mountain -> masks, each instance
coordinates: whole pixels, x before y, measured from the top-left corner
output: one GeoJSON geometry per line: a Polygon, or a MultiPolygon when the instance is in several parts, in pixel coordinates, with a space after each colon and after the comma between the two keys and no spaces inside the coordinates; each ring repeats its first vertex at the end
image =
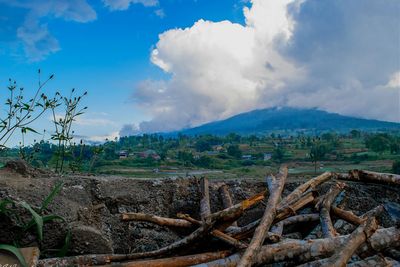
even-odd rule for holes
{"type": "Polygon", "coordinates": [[[294,131],[313,132],[333,131],[340,132],[347,132],[353,129],[368,131],[385,130],[400,130],[400,123],[387,122],[383,121],[364,119],[346,116],[314,109],[306,109],[286,108],[275,108],[256,110],[239,114],[224,120],[209,123],[193,128],[181,130],[180,133],[190,135],[210,134],[223,135],[234,132],[240,134],[259,134],[271,132],[290,132],[294,131]]]}

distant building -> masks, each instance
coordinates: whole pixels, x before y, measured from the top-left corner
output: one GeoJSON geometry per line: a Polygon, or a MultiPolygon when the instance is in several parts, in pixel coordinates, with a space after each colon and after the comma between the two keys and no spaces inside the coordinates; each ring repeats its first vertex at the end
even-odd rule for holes
{"type": "Polygon", "coordinates": [[[264,153],[264,155],[263,160],[266,161],[271,160],[272,156],[272,154],[270,153],[264,153]]]}
{"type": "Polygon", "coordinates": [[[129,152],[124,150],[123,150],[119,152],[119,157],[120,159],[124,159],[128,158],[129,154],[129,152]]]}
{"type": "Polygon", "coordinates": [[[156,151],[152,150],[148,150],[141,152],[137,155],[141,158],[151,158],[155,160],[160,160],[161,158],[156,151]]]}
{"type": "Polygon", "coordinates": [[[252,155],[242,155],[242,159],[245,160],[251,160],[252,159],[252,155]]]}

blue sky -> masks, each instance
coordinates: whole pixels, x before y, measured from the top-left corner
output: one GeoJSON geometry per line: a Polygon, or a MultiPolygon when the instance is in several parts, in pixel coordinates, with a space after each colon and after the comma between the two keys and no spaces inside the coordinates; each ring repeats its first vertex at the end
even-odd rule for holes
{"type": "MultiPolygon", "coordinates": [[[[4,89],[10,76],[28,90],[33,90],[37,82],[37,69],[42,69],[42,73],[55,74],[56,78],[45,90],[67,92],[72,88],[89,92],[84,104],[90,108],[76,125],[76,133],[94,141],[110,136],[180,129],[227,117],[253,109],[277,106],[314,107],[346,115],[400,122],[399,98],[400,78],[400,35],[399,0],[357,0],[353,1],[281,0],[108,0],[100,1],[72,0],[37,1],[15,0],[0,0],[0,84],[4,89]],[[376,103],[372,110],[371,103],[376,103]]],[[[36,127],[49,128],[47,116],[36,127]]]]}

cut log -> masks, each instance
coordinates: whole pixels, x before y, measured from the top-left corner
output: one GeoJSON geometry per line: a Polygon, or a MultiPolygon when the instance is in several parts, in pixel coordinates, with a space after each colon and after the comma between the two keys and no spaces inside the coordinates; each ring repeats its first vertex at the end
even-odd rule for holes
{"type": "MultiPolygon", "coordinates": [[[[219,191],[219,192],[223,206],[224,209],[232,207],[233,205],[232,199],[228,189],[228,186],[225,184],[224,184],[218,189],[219,191]]],[[[231,226],[237,226],[237,223],[235,222],[231,224],[233,225],[231,226]]]]}
{"type": "Polygon", "coordinates": [[[331,172],[326,172],[306,182],[299,186],[294,190],[287,196],[278,204],[278,209],[283,208],[283,206],[288,205],[293,202],[298,200],[306,191],[313,190],[318,186],[323,183],[329,180],[334,176],[331,172]]]}
{"type": "Polygon", "coordinates": [[[210,215],[211,213],[210,201],[209,194],[209,183],[208,178],[204,177],[203,176],[200,180],[200,192],[201,196],[200,205],[200,211],[201,219],[204,221],[206,217],[210,215]]]}
{"type": "Polygon", "coordinates": [[[366,182],[369,182],[385,184],[400,185],[400,175],[396,174],[385,173],[381,173],[369,171],[359,170],[351,170],[348,174],[340,175],[337,176],[338,179],[347,180],[366,182]]]}
{"type": "MultiPolygon", "coordinates": [[[[141,260],[130,262],[119,263],[118,266],[121,267],[183,267],[190,266],[210,261],[218,259],[223,258],[229,255],[231,253],[228,251],[223,251],[219,252],[210,252],[192,255],[173,257],[169,258],[155,259],[145,260],[141,260]]],[[[108,267],[117,266],[112,264],[113,265],[104,265],[100,267],[108,267]]]]}
{"type": "Polygon", "coordinates": [[[149,222],[154,223],[161,226],[178,227],[189,228],[193,227],[193,224],[186,220],[181,219],[177,219],[167,218],[149,214],[141,213],[123,213],[121,216],[122,221],[138,221],[149,222]]]}
{"type": "Polygon", "coordinates": [[[319,208],[320,214],[320,220],[322,231],[324,237],[333,237],[337,235],[336,231],[333,225],[330,215],[330,210],[333,202],[336,197],[343,189],[345,185],[346,184],[340,183],[338,183],[333,186],[330,189],[326,194],[320,201],[316,206],[318,210],[319,208]]]}
{"type": "Polygon", "coordinates": [[[276,213],[276,206],[281,196],[288,173],[288,169],[286,165],[285,165],[280,168],[276,178],[272,175],[267,177],[268,189],[270,194],[266,206],[265,211],[260,223],[256,229],[253,237],[249,245],[238,264],[238,267],[245,267],[250,266],[253,264],[255,256],[258,252],[263,243],[274,220],[276,213]]]}
{"type": "MultiPolygon", "coordinates": [[[[274,244],[266,245],[262,246],[256,257],[255,264],[258,265],[269,264],[277,262],[291,261],[299,263],[302,263],[319,258],[328,257],[346,244],[350,235],[345,235],[332,238],[328,238],[312,240],[289,240],[274,244]]],[[[389,247],[395,247],[400,245],[400,230],[394,227],[379,229],[368,239],[368,244],[362,244],[356,252],[358,255],[362,251],[375,254],[389,247]]],[[[232,255],[226,258],[198,265],[198,267],[235,267],[241,258],[241,252],[232,255]]]]}
{"type": "Polygon", "coordinates": [[[298,223],[309,222],[315,221],[319,220],[319,214],[300,214],[302,215],[298,215],[287,218],[281,221],[276,224],[271,228],[271,232],[281,236],[283,232],[283,228],[286,226],[298,223]]]}
{"type": "Polygon", "coordinates": [[[370,217],[351,234],[348,238],[346,242],[342,247],[335,251],[335,252],[331,257],[311,262],[301,265],[301,267],[316,267],[321,266],[342,267],[346,266],[347,262],[360,246],[375,232],[378,227],[377,221],[374,217],[370,217]]]}

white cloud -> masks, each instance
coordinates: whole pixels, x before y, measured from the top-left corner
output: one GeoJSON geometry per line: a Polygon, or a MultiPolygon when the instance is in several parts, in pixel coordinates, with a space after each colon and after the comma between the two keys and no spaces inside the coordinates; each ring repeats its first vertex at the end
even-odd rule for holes
{"type": "Polygon", "coordinates": [[[153,12],[159,17],[162,18],[164,18],[166,15],[163,9],[158,9],[153,12]]]}
{"type": "Polygon", "coordinates": [[[104,5],[110,9],[111,10],[127,10],[131,4],[141,4],[147,7],[158,6],[159,3],[158,0],[103,0],[104,5]]]}
{"type": "Polygon", "coordinates": [[[399,70],[399,38],[396,28],[400,21],[394,10],[400,10],[399,2],[388,0],[386,4],[371,0],[350,2],[346,1],[290,0],[281,1],[271,0],[251,0],[251,8],[244,8],[245,25],[225,21],[215,22],[199,20],[191,27],[183,29],[173,29],[160,34],[159,40],[151,54],[151,62],[171,75],[170,79],[158,81],[148,80],[138,84],[133,96],[136,105],[154,119],[140,124],[140,131],[149,132],[174,130],[228,117],[238,113],[264,107],[285,106],[316,107],[348,115],[353,115],[386,120],[399,121],[398,115],[388,110],[395,110],[399,107],[398,88],[390,88],[397,76],[388,82],[390,75],[399,70]],[[375,108],[371,109],[373,103],[375,108]]]}
{"type": "MultiPolygon", "coordinates": [[[[9,17],[5,18],[5,20],[19,20],[12,25],[8,25],[8,27],[16,27],[8,30],[9,32],[15,31],[17,37],[22,43],[24,48],[25,54],[30,61],[38,61],[43,59],[47,56],[59,50],[60,48],[58,41],[53,37],[49,31],[46,23],[42,22],[45,18],[51,16],[69,21],[73,21],[81,23],[85,23],[96,19],[97,15],[94,9],[84,0],[66,0],[44,1],[14,0],[0,0],[0,5],[16,8],[26,11],[24,16],[10,19],[9,17]]],[[[7,16],[12,16],[8,13],[7,16]]]]}

